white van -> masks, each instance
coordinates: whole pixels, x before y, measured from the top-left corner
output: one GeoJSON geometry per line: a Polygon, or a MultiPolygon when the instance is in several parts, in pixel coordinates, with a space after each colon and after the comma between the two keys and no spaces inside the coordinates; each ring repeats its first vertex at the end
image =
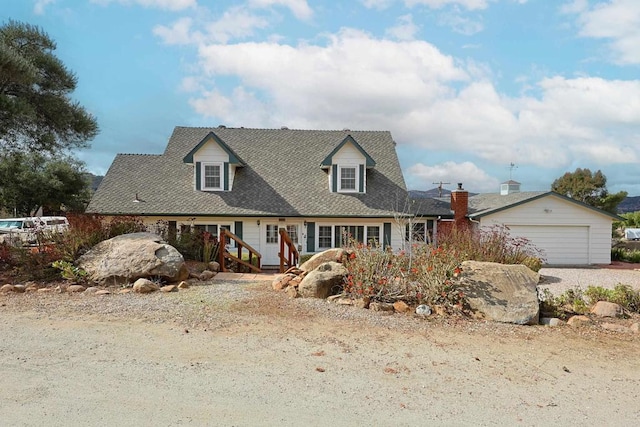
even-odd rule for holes
{"type": "Polygon", "coordinates": [[[14,218],[0,219],[0,243],[4,242],[14,244],[20,243],[25,244],[32,244],[37,242],[37,238],[39,233],[46,235],[48,233],[63,232],[69,228],[69,223],[66,217],[60,216],[44,216],[40,217],[34,217],[14,218]]]}

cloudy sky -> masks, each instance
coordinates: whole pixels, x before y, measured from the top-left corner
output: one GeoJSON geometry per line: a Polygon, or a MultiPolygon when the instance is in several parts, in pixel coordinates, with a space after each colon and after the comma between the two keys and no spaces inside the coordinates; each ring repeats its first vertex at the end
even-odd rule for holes
{"type": "Polygon", "coordinates": [[[58,42],[57,55],[78,75],[79,85],[74,97],[97,117],[102,131],[89,150],[78,153],[91,172],[104,175],[116,153],[162,153],[174,126],[235,126],[270,128],[391,130],[409,189],[428,190],[437,182],[464,183],[466,189],[477,192],[496,192],[500,183],[511,178],[523,183],[522,190],[548,190],[554,179],[577,168],[601,169],[608,178],[609,191],[625,190],[640,196],[640,0],[245,0],[0,0],[0,21],[13,19],[39,25],[58,42]]]}

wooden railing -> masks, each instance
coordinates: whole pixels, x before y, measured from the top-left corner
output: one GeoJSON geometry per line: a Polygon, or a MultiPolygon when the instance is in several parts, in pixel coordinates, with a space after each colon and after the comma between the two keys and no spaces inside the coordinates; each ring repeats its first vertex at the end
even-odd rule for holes
{"type": "Polygon", "coordinates": [[[229,270],[226,267],[226,261],[229,260],[235,263],[239,266],[244,266],[256,273],[261,273],[261,254],[234,234],[228,230],[224,228],[220,230],[219,243],[220,243],[218,256],[219,256],[220,271],[224,272],[229,270]],[[229,252],[226,245],[233,241],[236,243],[236,248],[231,248],[235,253],[237,248],[237,253],[234,255],[229,252]],[[242,260],[242,253],[243,249],[247,249],[249,255],[248,257],[248,261],[242,260]],[[254,256],[257,261],[254,266],[254,256]]]}
{"type": "Polygon", "coordinates": [[[280,250],[279,254],[280,264],[280,273],[284,273],[289,268],[297,266],[299,259],[299,253],[297,248],[295,244],[291,239],[285,228],[279,228],[280,240],[280,250]]]}

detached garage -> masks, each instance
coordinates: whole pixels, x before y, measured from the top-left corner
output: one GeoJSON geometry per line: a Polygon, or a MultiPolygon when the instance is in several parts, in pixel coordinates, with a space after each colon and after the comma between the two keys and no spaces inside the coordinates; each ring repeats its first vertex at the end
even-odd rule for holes
{"type": "MultiPolygon", "coordinates": [[[[504,184],[502,194],[481,194],[469,197],[466,217],[483,228],[495,225],[506,225],[510,230],[511,235],[527,238],[538,248],[544,252],[546,265],[576,265],[611,264],[611,236],[612,220],[624,220],[616,215],[611,214],[554,192],[520,192],[518,183],[511,181],[504,184]]],[[[459,199],[452,194],[452,208],[455,211],[459,209],[465,210],[465,206],[456,206],[454,201],[459,199]]]]}

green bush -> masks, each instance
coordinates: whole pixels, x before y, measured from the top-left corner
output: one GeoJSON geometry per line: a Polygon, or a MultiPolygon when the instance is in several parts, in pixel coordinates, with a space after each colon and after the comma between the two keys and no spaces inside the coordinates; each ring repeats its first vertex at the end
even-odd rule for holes
{"type": "Polygon", "coordinates": [[[606,301],[616,303],[631,312],[640,313],[640,290],[636,290],[627,285],[619,284],[613,289],[609,289],[598,286],[589,286],[584,292],[580,288],[570,289],[556,297],[546,288],[539,296],[541,311],[546,314],[564,318],[572,314],[583,314],[588,312],[590,306],[600,301],[606,301]]]}

